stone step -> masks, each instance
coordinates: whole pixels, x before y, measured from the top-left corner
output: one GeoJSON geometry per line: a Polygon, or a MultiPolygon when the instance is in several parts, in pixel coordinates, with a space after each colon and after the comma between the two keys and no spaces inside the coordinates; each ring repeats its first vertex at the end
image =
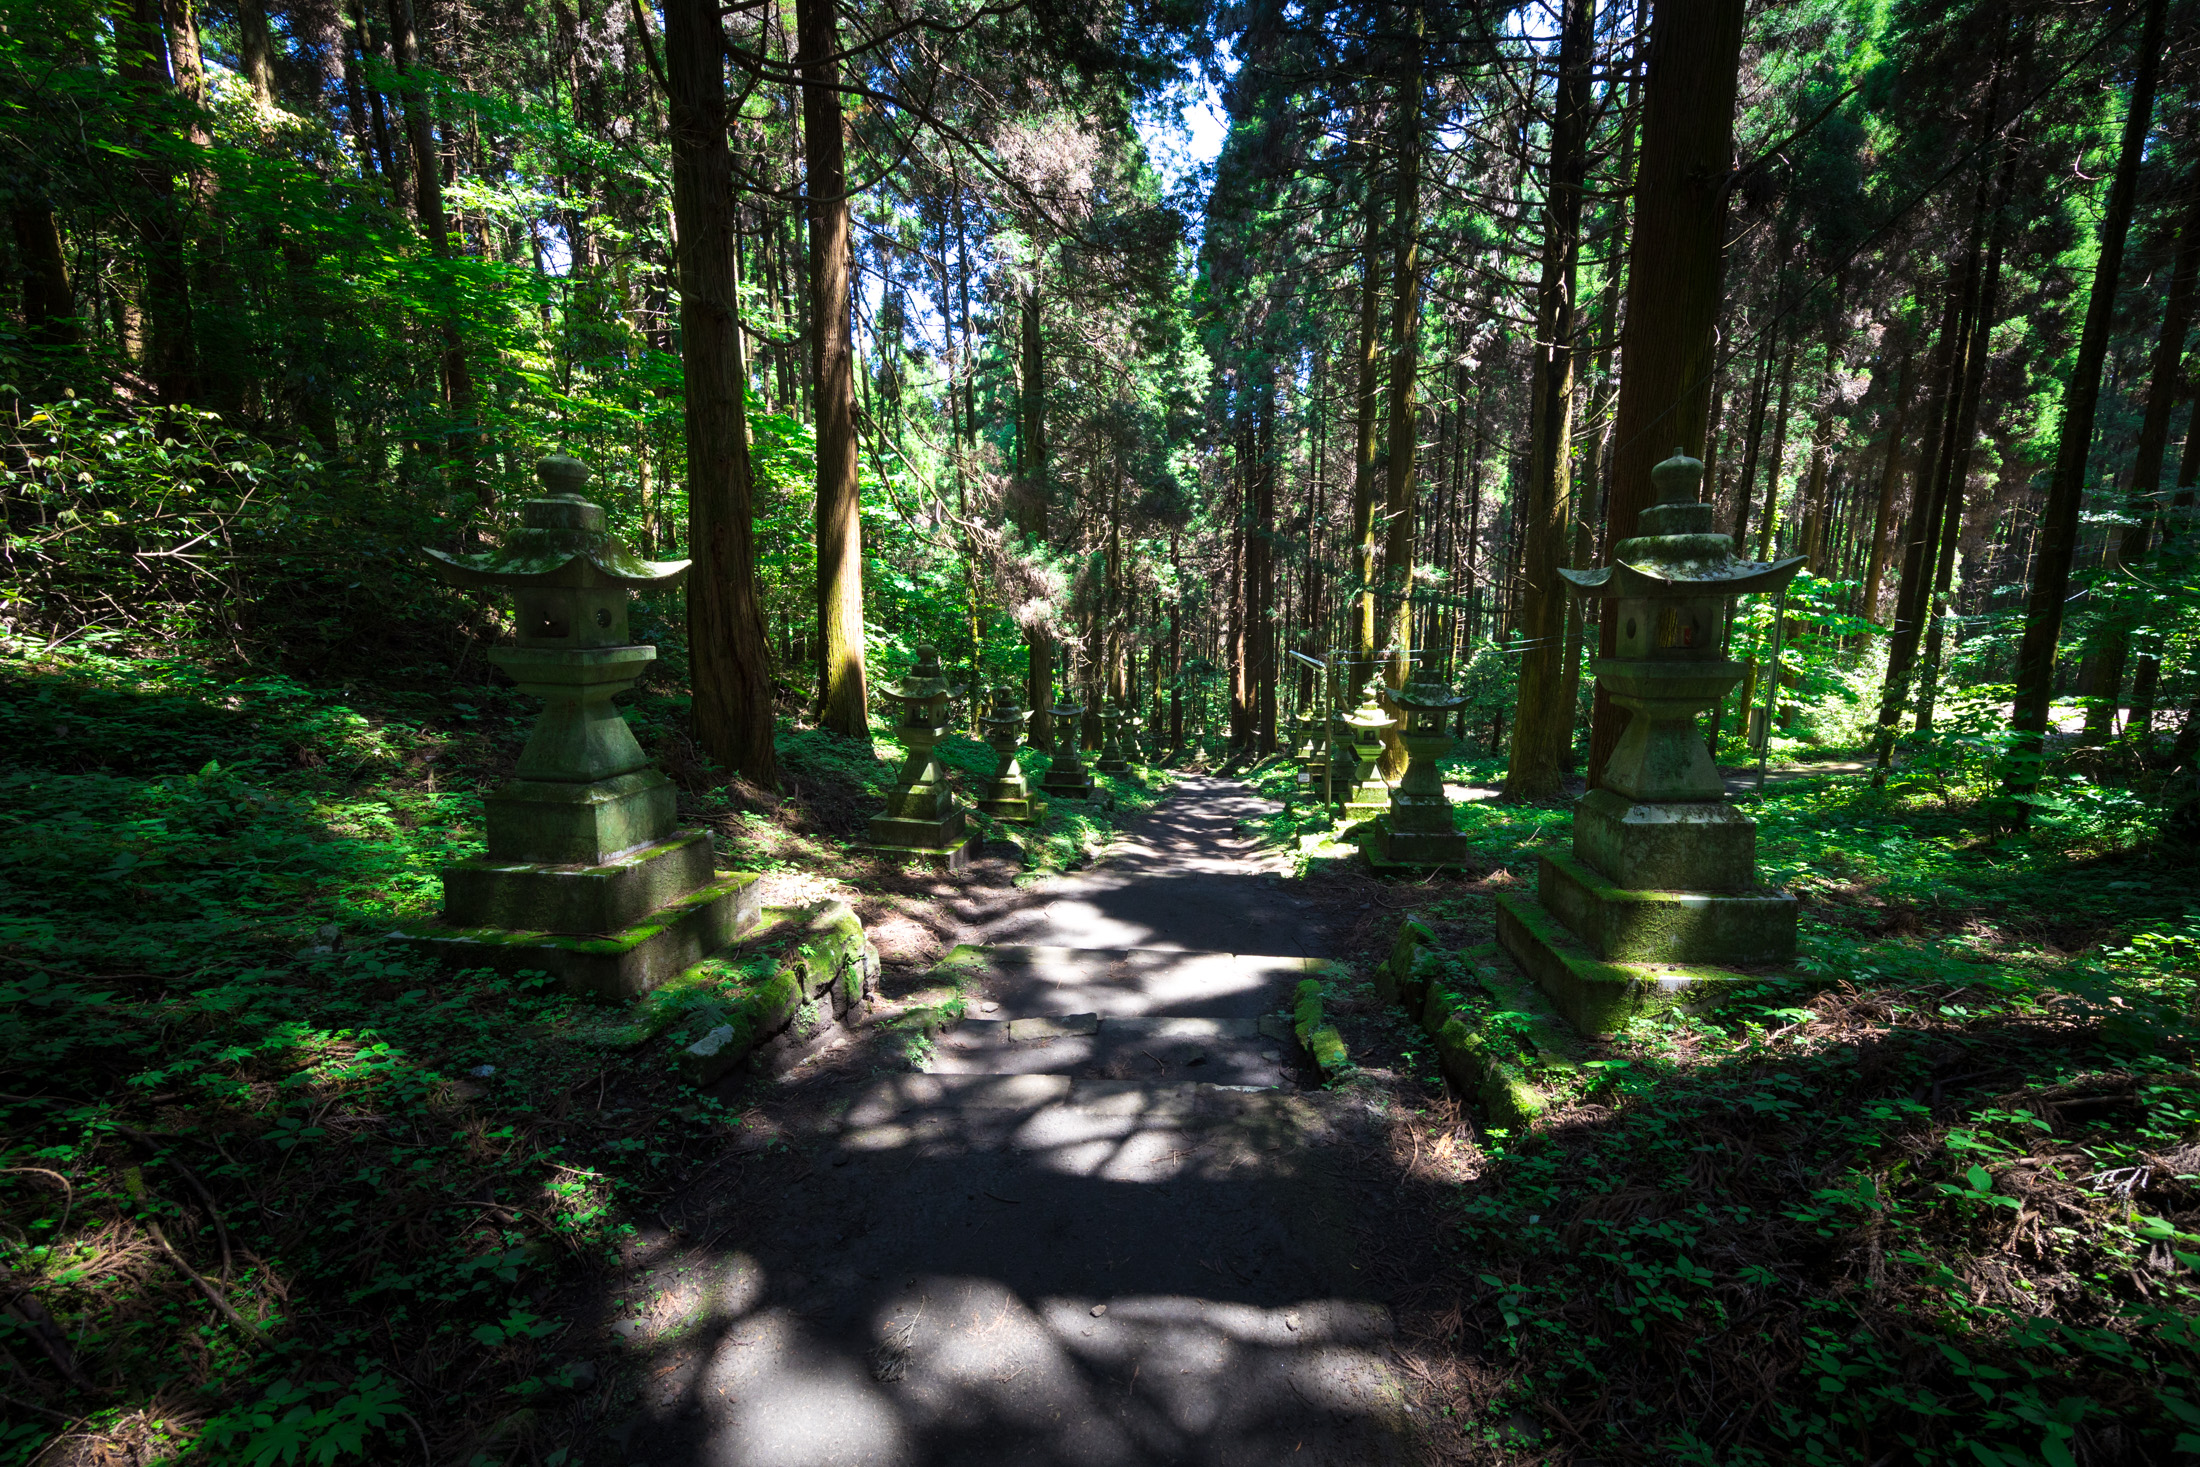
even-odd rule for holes
{"type": "Polygon", "coordinates": [[[999,1002],[1005,1011],[1034,1015],[1080,1013],[1123,1018],[1158,1016],[1249,1019],[1280,1009],[1294,983],[1319,964],[1305,957],[1155,948],[1082,948],[1004,945],[959,947],[946,960],[962,972],[968,991],[999,1002]]]}
{"type": "Polygon", "coordinates": [[[1298,1047],[1287,1022],[1278,1016],[1246,1017],[1155,1016],[1125,1017],[1078,1014],[1049,1017],[967,1020],[938,1036],[927,1073],[965,1075],[1053,1074],[1083,1078],[1271,1087],[1280,1085],[1298,1047]]]}

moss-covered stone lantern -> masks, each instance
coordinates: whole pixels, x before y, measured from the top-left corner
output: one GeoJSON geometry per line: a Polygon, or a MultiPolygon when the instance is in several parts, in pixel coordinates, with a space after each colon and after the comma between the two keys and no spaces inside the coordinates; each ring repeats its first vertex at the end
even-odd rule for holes
{"type": "Polygon", "coordinates": [[[1045,804],[1032,798],[1017,756],[1025,729],[1033,714],[1021,707],[1010,689],[996,691],[989,710],[978,720],[986,735],[986,741],[998,760],[985,797],[977,801],[977,808],[999,820],[1021,824],[1036,823],[1044,818],[1045,804]]]}
{"type": "MultiPolygon", "coordinates": [[[[1542,853],[1537,900],[1500,896],[1499,937],[1561,1004],[1599,1013],[1676,995],[1698,980],[1731,976],[1702,964],[1779,965],[1794,956],[1796,912],[1793,896],[1761,887],[1754,864],[1754,822],[1732,805],[1695,720],[1740,681],[1746,668],[1728,658],[1724,639],[1733,595],[1781,590],[1801,567],[1802,557],[1762,564],[1739,559],[1729,536],[1715,532],[1713,506],[1697,500],[1703,464],[1679,452],[1651,470],[1657,501],[1641,513],[1638,534],[1614,546],[1612,566],[1561,572],[1580,594],[1602,598],[1617,635],[1618,655],[1593,661],[1596,679],[1631,717],[1597,787],[1576,805],[1571,851],[1542,853]]],[[[1581,1027],[1601,1032],[1615,1025],[1567,1013],[1581,1027]]]]}
{"type": "Polygon", "coordinates": [[[756,920],[754,877],[718,875],[707,832],[675,829],[675,791],[642,750],[611,699],[632,686],[658,652],[630,639],[627,597],[636,590],[669,586],[686,574],[689,561],[648,562],[607,531],[604,510],[580,496],[590,470],[577,459],[553,454],[536,465],[545,496],[522,502],[519,525],[493,551],[464,555],[427,551],[438,573],[460,586],[511,592],[519,611],[513,645],[492,649],[488,659],[545,704],[510,781],[484,799],[487,855],[445,868],[442,918],[408,934],[459,962],[552,972],[575,988],[617,997],[637,995],[722,946],[756,920]]]}
{"type": "Polygon", "coordinates": [[[1082,763],[1079,749],[1084,708],[1065,692],[1049,710],[1053,723],[1055,742],[1050,765],[1041,782],[1042,792],[1065,799],[1090,800],[1096,791],[1082,763]]]}
{"type": "Polygon", "coordinates": [[[1099,772],[1118,775],[1130,773],[1131,766],[1124,752],[1123,739],[1126,714],[1117,701],[1110,699],[1104,704],[1101,714],[1103,738],[1096,766],[1099,772]]]}
{"type": "Polygon", "coordinates": [[[901,705],[894,732],[907,751],[883,813],[870,819],[870,843],[883,854],[922,859],[946,871],[960,870],[969,860],[965,812],[957,802],[936,753],[936,743],[948,730],[950,702],[964,691],[946,680],[935,648],[920,645],[915,666],[908,677],[883,687],[881,692],[901,705]]]}
{"type": "Polygon", "coordinates": [[[1352,783],[1345,801],[1345,817],[1356,822],[1384,814],[1391,806],[1391,791],[1381,772],[1383,749],[1382,733],[1398,722],[1380,704],[1381,679],[1370,676],[1365,682],[1361,705],[1343,719],[1351,740],[1352,783]]]}
{"type": "Polygon", "coordinates": [[[1454,828],[1451,804],[1445,793],[1438,761],[1452,746],[1447,726],[1451,713],[1466,702],[1465,695],[1432,681],[1409,681],[1389,696],[1405,717],[1399,734],[1409,760],[1397,788],[1391,792],[1389,812],[1375,821],[1362,843],[1370,862],[1377,866],[1457,868],[1467,861],[1466,837],[1454,828]]]}

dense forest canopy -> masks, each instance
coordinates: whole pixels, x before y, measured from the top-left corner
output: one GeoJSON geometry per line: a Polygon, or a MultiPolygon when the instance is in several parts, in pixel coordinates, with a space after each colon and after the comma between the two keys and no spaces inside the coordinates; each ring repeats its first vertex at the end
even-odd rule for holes
{"type": "MultiPolygon", "coordinates": [[[[1602,772],[1627,716],[1596,683],[1620,631],[1560,576],[1623,560],[1675,450],[1745,560],[1802,562],[1785,593],[1738,598],[1720,634],[1746,673],[1701,724],[1720,765],[1845,760],[1854,794],[1762,805],[1767,876],[1815,894],[1800,968],[1816,984],[1930,988],[1911,1008],[1773,999],[1704,1070],[1751,1086],[1771,1032],[2000,1047],[1864,1104],[1842,1079],[1759,1108],[1842,1116],[1823,1179],[1914,1125],[1963,1165],[1912,1213],[1975,1203],[2007,1255],[2044,1212],[1977,1181],[2050,1124],[1942,1080],[2055,1090],[2122,1032],[2161,1052],[2076,1106],[2126,1107],[2124,1212],[2050,1346],[1993,1316],[2032,1392],[2075,1363],[2069,1419],[1970,1370],[1930,1401],[1859,1332],[1820,1341],[1826,1399],[1743,1416],[1721,1461],[1901,1459],[1843,1369],[1881,1382],[1919,1460],[2090,1464],[2194,1449],[2200,1394],[2189,1319],[2193,1234],[2137,1232],[2136,1171],[2192,1172],[2194,1105],[2159,1070],[2189,1064],[2200,807],[2200,0],[1354,0],[111,0],[0,0],[1,805],[16,912],[0,924],[0,1249],[76,1312],[57,1326],[25,1285],[1,1313],[0,1463],[126,1436],[135,1451],[387,1453],[578,1463],[529,1412],[584,1382],[551,1356],[538,1273],[615,1248],[725,1118],[668,1090],[653,1029],[617,1062],[571,1038],[608,1025],[522,983],[443,988],[350,937],[432,907],[442,862],[479,855],[480,792],[509,770],[533,709],[488,660],[515,629],[506,599],[444,583],[423,552],[482,552],[514,529],[546,455],[577,457],[618,535],[689,577],[637,600],[633,633],[660,650],[625,707],[724,862],[771,871],[839,861],[898,744],[889,687],[933,647],[958,687],[957,734],[1013,701],[1036,749],[1101,740],[1103,708],[1135,715],[1150,765],[1264,771],[1284,795],[1325,720],[1428,680],[1460,692],[1449,773],[1499,880],[1602,772]],[[195,1164],[252,1192],[192,1270],[131,1221],[196,1208],[181,1171],[151,1203],[135,1163],[207,1121],[195,1094],[258,1149],[195,1164]],[[492,1172],[569,1203],[451,1221],[492,1172]],[[619,1065],[597,1140],[532,1139],[619,1065]],[[459,1084],[522,1117],[447,1143],[459,1084]],[[2040,973],[2138,985],[2073,1019],[2040,973]],[[289,1280],[302,1322],[279,1347],[261,1333],[289,1280]],[[545,1058],[507,1056],[504,1027],[537,1024],[545,1058]]],[[[1683,1460],[1628,1394],[1572,1330],[1552,1349],[1618,1460],[1683,1460]]],[[[1895,1228],[1881,1196],[1763,1182],[1759,1208],[1814,1230],[1895,1228]]],[[[1521,1145],[1482,1154],[1515,1202],[1577,1168],[1521,1145]]],[[[1031,841],[1037,863],[1088,859],[1110,825],[1100,804],[1031,841]]],[[[1519,1236],[1494,1190],[1459,1205],[1475,1246],[1519,1236]]],[[[1504,1276],[1561,1317],[1575,1261],[1504,1276]]],[[[1652,1091],[1639,1053],[1596,1079],[1616,1115],[1652,1091]]],[[[1299,802],[1266,833],[1318,845],[1335,812],[1299,802]]],[[[1498,1439],[1519,1375],[1459,1410],[1498,1439]]],[[[995,766],[967,736],[941,744],[967,784],[995,766]]],[[[1676,1039],[1682,1071],[1716,1048],[1708,1027],[1676,1039]]]]}
{"type": "MultiPolygon", "coordinates": [[[[1285,651],[1411,663],[1476,690],[1462,724],[1509,750],[1514,794],[1549,795],[1589,731],[1583,603],[1559,595],[1553,569],[1596,564],[1614,542],[1613,480],[1682,442],[1749,553],[1809,558],[1784,617],[1796,717],[1876,718],[1887,736],[1963,716],[1979,690],[2025,683],[2016,724],[2047,728],[2046,699],[2078,700],[2085,744],[2137,748],[2191,728],[2189,324],[2194,243],[2190,24],[2177,7],[1759,5],[1745,17],[1728,176],[1705,198],[1724,239],[1715,361],[1689,385],[1702,419],[1615,441],[1651,6],[850,7],[809,21],[785,6],[741,6],[698,32],[678,7],[384,7],[23,6],[5,29],[13,448],[9,616],[37,636],[220,636],[319,668],[380,656],[393,638],[446,658],[490,616],[423,585],[411,547],[494,535],[546,449],[574,452],[644,549],[699,554],[750,630],[689,607],[704,682],[781,695],[858,734],[863,666],[935,643],[983,689],[1017,683],[1034,707],[1059,675],[1263,751],[1316,690],[1285,651]],[[1227,115],[1218,155],[1169,193],[1146,143],[1202,93],[1227,115]],[[682,378],[705,293],[739,322],[722,351],[740,394],[682,378]],[[695,472],[696,419],[731,416],[748,446],[704,432],[714,464],[695,472]],[[683,112],[725,140],[683,161],[683,112]],[[718,551],[692,537],[729,514],[749,528],[718,551]],[[709,242],[684,276],[682,229],[709,242]]],[[[720,761],[769,780],[768,742],[700,687],[700,732],[720,761]]],[[[1760,696],[1753,677],[1712,735],[1735,739],[1760,696]]],[[[1761,658],[1769,613],[1739,627],[1761,658]]]]}

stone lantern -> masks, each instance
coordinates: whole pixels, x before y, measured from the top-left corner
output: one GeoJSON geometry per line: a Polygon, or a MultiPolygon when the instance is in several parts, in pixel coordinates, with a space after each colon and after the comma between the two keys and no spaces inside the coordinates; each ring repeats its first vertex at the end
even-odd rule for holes
{"type": "Polygon", "coordinates": [[[1082,764],[1079,747],[1084,709],[1066,692],[1049,710],[1055,731],[1055,745],[1050,766],[1040,785],[1044,792],[1066,799],[1089,800],[1094,796],[1094,786],[1082,764]]]}
{"type": "Polygon", "coordinates": [[[1117,701],[1109,699],[1102,711],[1103,740],[1096,766],[1099,772],[1111,774],[1128,774],[1131,768],[1123,750],[1123,735],[1126,718],[1125,712],[1117,701]]]}
{"type": "Polygon", "coordinates": [[[880,690],[902,706],[894,731],[908,750],[883,814],[870,818],[869,833],[872,846],[884,854],[921,858],[947,871],[961,870],[969,860],[964,810],[956,801],[935,751],[936,742],[947,733],[950,701],[964,690],[946,682],[935,647],[919,646],[916,665],[909,676],[880,690]]]}
{"type": "Polygon", "coordinates": [[[442,918],[407,935],[454,960],[512,971],[534,969],[558,975],[569,987],[619,998],[638,995],[729,942],[758,917],[754,877],[717,874],[707,832],[675,829],[675,791],[650,763],[611,699],[634,684],[658,650],[629,640],[628,596],[634,590],[675,584],[690,563],[645,561],[607,531],[604,510],[579,495],[590,471],[574,458],[553,454],[536,465],[546,495],[520,504],[521,523],[496,550],[463,556],[428,550],[437,571],[455,585],[512,592],[519,612],[514,646],[493,648],[488,659],[545,704],[511,780],[484,799],[487,855],[445,868],[442,918]]]}
{"type": "Polygon", "coordinates": [[[1602,614],[1616,626],[1618,654],[1592,664],[1598,681],[1631,718],[1604,771],[1601,785],[1576,805],[1571,852],[1542,853],[1537,901],[1500,896],[1499,936],[1566,1008],[1568,991],[1581,1003],[1619,1002],[1614,984],[1633,984],[1636,1008],[1652,993],[1675,994],[1706,971],[1679,974],[1644,965],[1777,965],[1793,958],[1797,907],[1792,896],[1761,887],[1754,864],[1754,822],[1726,801],[1723,782],[1695,722],[1740,680],[1746,669],[1726,656],[1725,631],[1732,596],[1783,589],[1802,564],[1801,556],[1768,564],[1740,560],[1729,537],[1714,531],[1714,507],[1696,500],[1704,465],[1678,452],[1651,471],[1657,501],[1642,512],[1638,534],[1613,547],[1613,566],[1562,572],[1579,593],[1607,600],[1602,614]]]}
{"type": "Polygon", "coordinates": [[[1385,813],[1391,806],[1391,790],[1380,772],[1383,749],[1382,732],[1394,726],[1397,721],[1380,706],[1381,679],[1371,675],[1364,684],[1362,704],[1343,719],[1350,737],[1354,771],[1353,783],[1345,803],[1345,817],[1351,820],[1365,820],[1385,813]]]}
{"type": "Polygon", "coordinates": [[[995,694],[989,711],[978,720],[985,731],[988,745],[997,756],[996,770],[984,798],[977,801],[977,808],[997,819],[1011,823],[1032,824],[1044,820],[1045,804],[1033,799],[1016,757],[1025,729],[1033,714],[1019,706],[1011,690],[1003,689],[995,694]]]}
{"type": "Polygon", "coordinates": [[[1438,762],[1453,743],[1446,727],[1451,713],[1466,702],[1466,696],[1436,682],[1410,681],[1391,693],[1391,701],[1405,713],[1400,736],[1409,760],[1397,788],[1391,792],[1389,813],[1376,821],[1364,840],[1364,850],[1375,866],[1458,867],[1467,861],[1466,837],[1455,829],[1438,762]]]}

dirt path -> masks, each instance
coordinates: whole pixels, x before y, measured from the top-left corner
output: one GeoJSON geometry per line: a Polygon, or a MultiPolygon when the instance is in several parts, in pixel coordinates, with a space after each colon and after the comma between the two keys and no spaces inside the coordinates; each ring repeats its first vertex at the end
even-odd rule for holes
{"type": "Polygon", "coordinates": [[[1019,891],[965,889],[957,921],[981,946],[960,954],[971,975],[974,1018],[941,1036],[923,1074],[876,1069],[882,1050],[824,1067],[784,1107],[766,1103],[769,1148],[733,1148],[668,1205],[603,1319],[641,1357],[642,1401],[614,1438],[626,1462],[808,1467],[812,1464],[1376,1464],[1402,1461],[1402,1399],[1385,1363],[1393,1322],[1360,1252],[1371,1198],[1384,1191],[1345,1142],[1363,1117],[1340,1097],[1315,1090],[1275,1013],[1310,959],[1326,956],[1332,919],[1291,895],[1235,827],[1261,805],[1239,785],[1190,779],[1095,869],[1019,891]]]}

